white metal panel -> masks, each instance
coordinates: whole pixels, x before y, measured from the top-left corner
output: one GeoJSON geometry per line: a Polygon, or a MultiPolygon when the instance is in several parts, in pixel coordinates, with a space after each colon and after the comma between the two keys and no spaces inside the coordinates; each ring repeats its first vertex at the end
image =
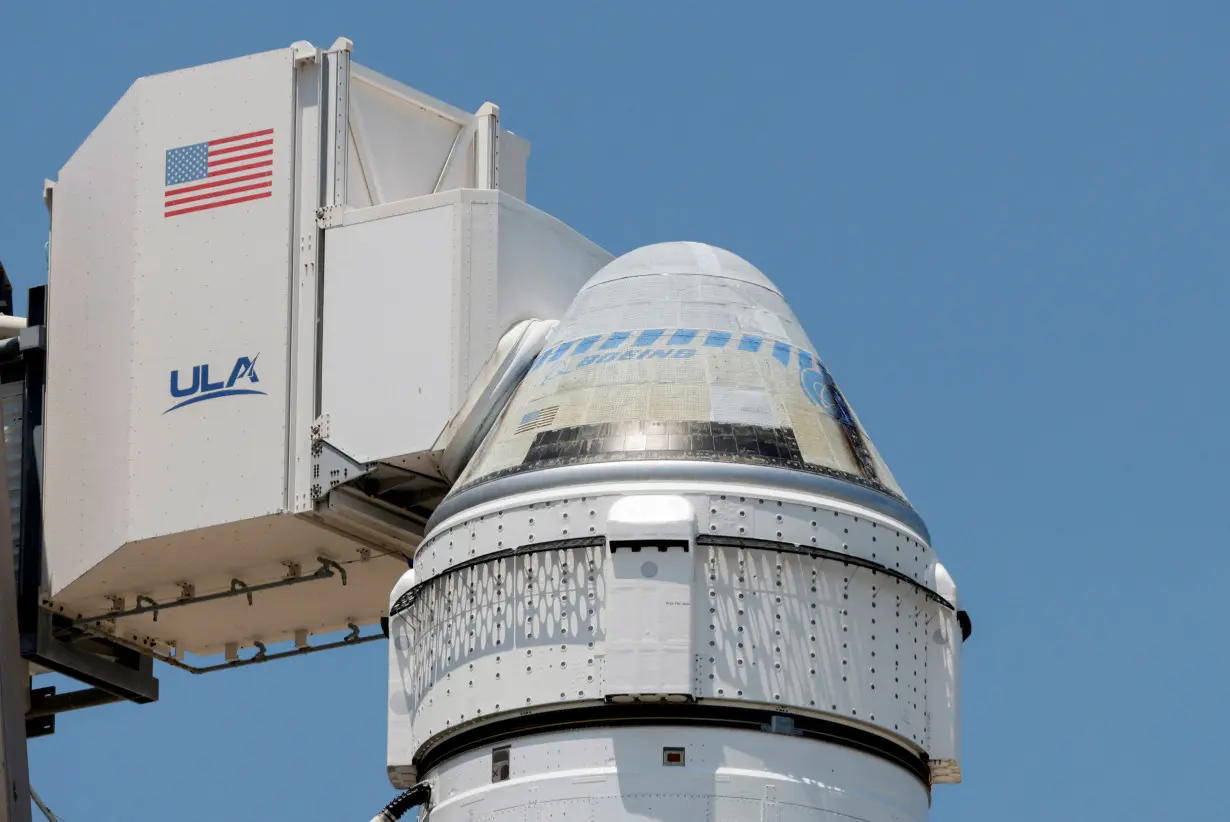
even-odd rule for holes
{"type": "MultiPolygon", "coordinates": [[[[60,171],[52,216],[49,286],[48,364],[45,426],[56,435],[45,437],[44,530],[51,590],[64,587],[126,541],[128,529],[129,458],[132,350],[137,333],[133,316],[137,210],[136,135],[141,118],[139,90],[134,87],[125,94],[60,171]]],[[[167,370],[156,374],[162,395],[166,395],[167,370]]]]}
{"type": "MultiPolygon", "coordinates": [[[[964,638],[957,612],[942,610],[928,626],[929,633],[926,645],[927,661],[928,750],[932,760],[932,779],[938,783],[955,783],[961,781],[961,660],[964,638]]],[[[937,564],[936,572],[938,592],[953,602],[958,611],[962,608],[955,584],[944,567],[937,564]]]]}
{"type": "MultiPolygon", "coordinates": [[[[53,225],[51,293],[46,531],[55,607],[86,616],[109,607],[109,598],[176,600],[186,585],[210,593],[236,579],[260,583],[281,577],[288,562],[311,567],[318,550],[342,562],[363,562],[363,571],[341,596],[293,586],[261,599],[269,607],[232,608],[235,602],[120,619],[120,628],[150,646],[201,650],[258,636],[267,641],[352,618],[367,624],[384,610],[379,597],[368,607],[356,603],[396,577],[396,560],[364,562],[362,552],[407,551],[417,537],[363,530],[338,512],[313,511],[311,447],[324,393],[338,398],[330,436],[355,445],[353,456],[377,458],[429,450],[470,389],[471,356],[485,360],[508,325],[500,298],[499,193],[455,191],[411,204],[375,205],[348,223],[343,204],[380,203],[474,180],[474,116],[349,63],[349,42],[341,40],[325,52],[303,41],[281,50],[139,80],[60,173],[53,225]],[[208,208],[222,178],[183,179],[179,213],[167,214],[169,150],[215,151],[210,142],[241,135],[261,143],[250,174],[227,207],[208,208]],[[339,226],[328,247],[341,257],[322,292],[324,223],[339,226]],[[408,236],[379,219],[399,215],[425,224],[408,236]],[[415,213],[444,203],[455,212],[437,219],[415,213]],[[318,358],[318,320],[324,317],[326,341],[318,358]],[[349,536],[327,531],[340,521],[349,536]]],[[[545,246],[540,283],[557,317],[596,264],[574,269],[569,252],[545,246]]],[[[556,242],[592,249],[592,244],[565,228],[556,242]]],[[[510,140],[520,150],[511,177],[524,181],[524,141],[510,140]]],[[[497,140],[488,164],[500,162],[497,140]]]]}
{"type": "Polygon", "coordinates": [[[286,459],[288,509],[299,514],[313,506],[311,466],[311,427],[316,419],[319,387],[317,349],[319,326],[320,231],[316,223],[316,214],[320,205],[321,144],[322,92],[318,50],[303,42],[295,52],[297,61],[295,71],[295,143],[294,186],[290,306],[290,327],[288,335],[288,444],[286,459]]]}
{"type": "MultiPolygon", "coordinates": [[[[426,586],[413,608],[391,622],[391,636],[398,651],[389,675],[402,693],[406,714],[391,714],[399,738],[406,738],[405,716],[409,716],[409,746],[389,755],[409,756],[429,737],[484,717],[524,708],[559,702],[600,699],[599,658],[606,630],[603,621],[603,569],[608,558],[594,548],[572,548],[498,560],[464,569],[434,585],[426,586]]],[[[390,759],[390,766],[410,762],[390,759]]]]}
{"type": "MultiPolygon", "coordinates": [[[[378,191],[379,202],[391,202],[434,192],[462,130],[473,121],[474,116],[363,67],[354,64],[351,73],[350,97],[352,130],[358,145],[356,149],[363,161],[363,173],[370,190],[378,191]]],[[[459,187],[473,185],[467,178],[459,187]]]]}
{"type": "Polygon", "coordinates": [[[368,461],[429,449],[452,415],[455,403],[446,388],[452,378],[456,340],[453,299],[459,261],[456,253],[457,210],[453,195],[438,195],[409,213],[332,228],[327,232],[322,361],[322,410],[330,418],[330,441],[357,460],[368,461]]]}
{"type": "Polygon", "coordinates": [[[589,819],[598,822],[627,822],[631,820],[721,820],[725,822],[764,822],[768,820],[814,820],[818,822],[916,822],[927,819],[929,800],[927,787],[903,769],[864,752],[795,737],[741,730],[665,726],[648,728],[595,729],[543,734],[510,741],[508,780],[494,781],[490,746],[458,756],[425,776],[432,786],[432,819],[441,822],[468,820],[589,819]],[[680,766],[663,765],[663,747],[683,747],[686,761],[680,766]]]}
{"type": "Polygon", "coordinates": [[[462,200],[459,206],[461,218],[457,237],[460,260],[453,296],[453,309],[456,326],[456,358],[448,391],[456,409],[461,407],[470,388],[499,339],[512,324],[500,327],[496,314],[497,304],[495,286],[498,276],[497,244],[498,240],[496,192],[462,191],[462,200]]]}
{"type": "Polygon", "coordinates": [[[603,692],[604,696],[635,695],[692,694],[692,636],[691,614],[693,603],[694,553],[680,547],[671,547],[664,550],[637,547],[613,551],[605,568],[609,604],[608,627],[603,668],[603,692]]]}
{"type": "Polygon", "coordinates": [[[610,555],[604,567],[608,609],[602,685],[604,696],[633,695],[692,695],[695,553],[690,545],[696,534],[696,515],[692,503],[683,496],[633,495],[613,502],[605,525],[610,555]],[[642,545],[647,538],[665,540],[659,545],[642,545]]]}
{"type": "Polygon", "coordinates": [[[712,548],[703,559],[708,594],[716,613],[697,613],[700,653],[698,683],[701,697],[789,706],[832,713],[880,726],[924,748],[926,741],[926,626],[939,609],[911,586],[865,569],[826,560],[761,550],[712,548]]]}
{"type": "Polygon", "coordinates": [[[287,400],[286,392],[293,152],[293,53],[284,49],[145,79],[138,83],[142,116],[137,133],[137,163],[129,171],[137,182],[134,287],[130,420],[128,540],[135,540],[263,515],[284,509],[287,400]],[[271,197],[164,218],[163,205],[167,151],[173,148],[272,128],[271,197]],[[197,366],[201,369],[201,393],[188,398],[210,400],[191,404],[172,396],[169,377],[177,371],[184,386],[197,366]],[[207,396],[206,372],[213,383],[256,392],[231,396],[207,396]],[[255,364],[244,374],[244,362],[255,364]]]}
{"type": "Polygon", "coordinates": [[[330,441],[356,459],[370,461],[430,450],[449,420],[463,406],[474,382],[504,334],[520,320],[561,317],[580,285],[611,256],[559,221],[500,192],[465,189],[345,212],[338,223],[327,229],[321,410],[330,418],[330,441]]]}
{"type": "MultiPolygon", "coordinates": [[[[612,255],[578,233],[562,221],[504,193],[499,193],[497,309],[495,315],[495,327],[507,327],[520,320],[531,318],[559,318],[563,316],[581,288],[591,275],[613,259],[612,255]]],[[[471,363],[470,368],[478,369],[482,359],[471,363]]]]}
{"type": "Polygon", "coordinates": [[[501,127],[498,133],[499,184],[500,190],[521,201],[528,202],[527,191],[527,166],[530,153],[530,142],[516,134],[501,127]]]}
{"type": "Polygon", "coordinates": [[[352,539],[319,527],[307,518],[273,514],[232,524],[138,542],[107,557],[90,573],[64,591],[54,601],[57,610],[76,619],[105,614],[111,609],[110,597],[119,597],[129,609],[136,607],[138,594],[161,604],[172,603],[184,594],[179,582],[190,584],[197,597],[229,591],[234,578],[252,587],[285,579],[294,563],[307,578],[320,568],[318,557],[325,556],[347,568],[346,585],[338,576],[257,592],[250,604],[244,595],[165,610],[117,619],[114,624],[121,637],[164,654],[173,646],[196,655],[219,653],[228,642],[247,649],[255,640],[270,644],[292,638],[298,629],[316,635],[344,629],[351,623],[369,627],[386,613],[385,593],[407,567],[403,556],[375,551],[360,553],[352,539]],[[168,579],[165,568],[174,568],[176,576],[168,579]]]}

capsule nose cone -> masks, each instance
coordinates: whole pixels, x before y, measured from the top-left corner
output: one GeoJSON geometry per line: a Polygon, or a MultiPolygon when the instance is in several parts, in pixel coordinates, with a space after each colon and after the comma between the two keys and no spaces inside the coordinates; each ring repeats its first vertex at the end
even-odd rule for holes
{"type": "Polygon", "coordinates": [[[733,253],[700,242],[669,242],[639,248],[609,263],[582,288],[530,369],[496,429],[458,482],[459,488],[516,474],[598,464],[659,464],[654,470],[674,470],[670,464],[703,462],[713,466],[740,465],[824,477],[862,499],[864,494],[848,490],[851,484],[895,498],[889,508],[908,502],[778,288],[753,265],[733,253]]]}
{"type": "Polygon", "coordinates": [[[697,242],[664,242],[639,248],[621,256],[603,268],[586,284],[585,289],[631,277],[673,275],[699,275],[745,283],[762,287],[780,296],[780,292],[770,279],[749,262],[735,254],[719,247],[697,242]]]}

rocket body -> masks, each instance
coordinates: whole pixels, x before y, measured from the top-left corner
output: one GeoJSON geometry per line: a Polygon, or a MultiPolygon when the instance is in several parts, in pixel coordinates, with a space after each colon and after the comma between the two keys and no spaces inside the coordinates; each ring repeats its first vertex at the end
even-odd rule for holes
{"type": "Polygon", "coordinates": [[[938,562],[927,531],[778,290],[761,272],[731,253],[698,243],[670,243],[641,248],[610,263],[584,287],[433,519],[410,572],[392,593],[390,612],[389,776],[396,786],[431,785],[430,820],[519,819],[923,820],[934,783],[959,781],[959,678],[964,619],[950,576],[938,562]]]}

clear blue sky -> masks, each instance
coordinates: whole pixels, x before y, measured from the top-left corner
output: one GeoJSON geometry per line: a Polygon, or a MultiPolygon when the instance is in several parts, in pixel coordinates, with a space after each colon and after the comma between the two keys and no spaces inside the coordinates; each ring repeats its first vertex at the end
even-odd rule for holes
{"type": "MultiPolygon", "coordinates": [[[[1230,330],[1230,4],[1119,2],[833,4],[597,3],[5,3],[0,14],[6,63],[0,81],[0,255],[19,289],[44,280],[42,187],[136,77],[309,40],[321,46],[351,36],[358,61],[470,111],[493,99],[509,127],[533,141],[528,198],[614,252],[672,238],[713,242],[745,256],[777,281],[927,523],[975,621],[965,658],[964,785],[935,790],[934,820],[1222,819],[1228,685],[1226,584],[1230,577],[1226,338],[1230,330]]],[[[31,744],[36,788],[65,820],[368,819],[393,794],[384,777],[385,647],[377,645],[195,679],[164,669],[159,704],[113,706],[61,717],[56,735],[31,744]]]]}

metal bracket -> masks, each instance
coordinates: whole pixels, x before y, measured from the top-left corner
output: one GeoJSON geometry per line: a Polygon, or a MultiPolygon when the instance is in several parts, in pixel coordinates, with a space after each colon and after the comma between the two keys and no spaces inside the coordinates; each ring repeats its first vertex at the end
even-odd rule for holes
{"type": "Polygon", "coordinates": [[[138,607],[122,611],[123,598],[110,597],[114,609],[106,613],[88,617],[80,617],[71,621],[70,625],[74,627],[90,626],[98,627],[105,622],[112,622],[119,618],[152,613],[156,622],[158,611],[238,596],[246,596],[249,605],[253,604],[253,593],[338,576],[344,586],[348,583],[347,573],[344,567],[334,560],[318,555],[319,567],[310,575],[302,577],[298,563],[288,562],[288,575],[276,581],[251,585],[237,578],[232,579],[228,590],[187,598],[182,596],[178,600],[159,603],[143,595],[138,597],[138,607]],[[122,610],[114,610],[117,604],[122,610]]]}
{"type": "Polygon", "coordinates": [[[338,205],[330,205],[317,210],[316,217],[316,221],[318,228],[324,229],[341,226],[345,224],[344,215],[344,206],[338,205]]]}
{"type": "Polygon", "coordinates": [[[329,53],[346,52],[353,52],[354,46],[353,40],[349,38],[339,36],[327,50],[329,53]]]}
{"type": "Polygon", "coordinates": [[[57,694],[55,685],[43,688],[31,689],[30,694],[30,703],[26,715],[27,721],[50,717],[60,713],[123,701],[122,697],[99,688],[88,688],[57,694]]]}
{"type": "Polygon", "coordinates": [[[297,65],[316,61],[319,51],[313,44],[308,41],[296,41],[290,46],[295,64],[297,65]]]}
{"type": "Polygon", "coordinates": [[[307,645],[305,633],[304,645],[287,651],[269,652],[261,642],[254,641],[257,652],[254,656],[244,659],[238,657],[239,644],[235,642],[227,643],[225,650],[225,662],[206,666],[194,666],[176,657],[160,653],[153,649],[120,637],[110,636],[91,626],[82,626],[86,632],[96,636],[103,637],[136,653],[148,665],[157,660],[193,674],[201,674],[224,670],[345,647],[350,647],[375,641],[382,641],[386,639],[382,631],[366,635],[358,634],[356,625],[349,623],[351,632],[342,639],[320,645],[307,645]]]}
{"type": "MultiPolygon", "coordinates": [[[[152,606],[156,607],[158,603],[150,597],[143,595],[137,595],[136,600],[137,607],[147,607],[152,606]]],[[[153,621],[157,622],[158,616],[157,610],[153,610],[153,621]]]]}
{"type": "Polygon", "coordinates": [[[253,597],[248,585],[244,582],[236,578],[232,578],[230,585],[230,591],[233,593],[246,593],[247,601],[249,606],[253,605],[253,597]]]}
{"type": "Polygon", "coordinates": [[[783,735],[800,735],[795,726],[794,718],[790,716],[774,714],[770,718],[770,724],[761,726],[762,729],[771,733],[783,735]]]}
{"type": "Polygon", "coordinates": [[[319,415],[311,426],[311,440],[314,442],[328,439],[330,435],[330,425],[331,419],[328,413],[319,415]]]}
{"type": "Polygon", "coordinates": [[[46,350],[46,327],[41,325],[24,328],[18,334],[18,344],[21,351],[36,350],[46,350]]]}
{"type": "Polygon", "coordinates": [[[158,681],[153,675],[152,660],[144,654],[141,646],[110,634],[103,626],[105,617],[97,620],[99,625],[88,632],[100,640],[108,650],[106,655],[93,652],[99,643],[80,642],[80,633],[73,631],[72,623],[68,619],[41,609],[37,616],[40,623],[37,632],[23,638],[23,656],[44,667],[136,703],[146,703],[158,700],[158,681]],[[58,636],[62,632],[68,640],[61,640],[58,636]]]}
{"type": "Polygon", "coordinates": [[[322,439],[312,443],[312,476],[311,495],[314,501],[322,499],[335,487],[352,481],[371,472],[374,467],[370,464],[365,464],[354,460],[338,449],[322,439]]]}

